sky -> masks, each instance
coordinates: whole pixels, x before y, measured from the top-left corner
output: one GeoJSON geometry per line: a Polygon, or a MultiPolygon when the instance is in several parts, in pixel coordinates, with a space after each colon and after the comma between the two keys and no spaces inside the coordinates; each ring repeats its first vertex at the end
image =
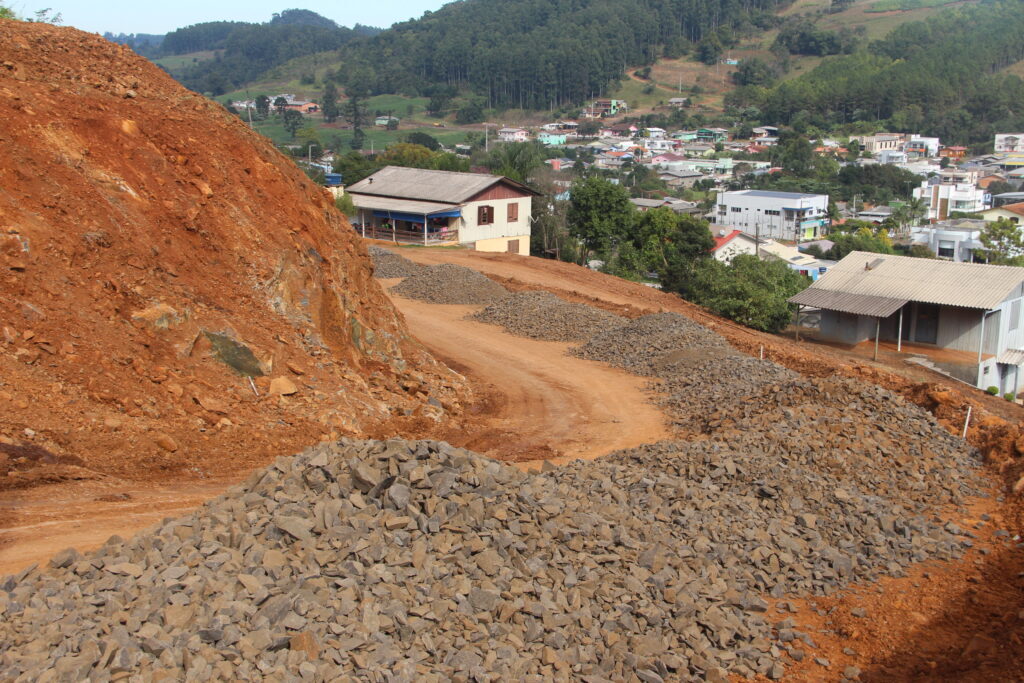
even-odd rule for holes
{"type": "Polygon", "coordinates": [[[37,10],[47,8],[62,15],[62,24],[97,33],[142,33],[163,34],[178,28],[202,22],[223,20],[267,22],[274,13],[291,8],[309,9],[349,28],[356,23],[372,26],[387,27],[396,22],[419,17],[426,11],[436,10],[450,0],[373,0],[369,2],[278,0],[230,0],[215,2],[208,0],[137,0],[133,2],[110,2],[89,0],[0,0],[0,4],[10,7],[19,15],[32,16],[37,10]]]}

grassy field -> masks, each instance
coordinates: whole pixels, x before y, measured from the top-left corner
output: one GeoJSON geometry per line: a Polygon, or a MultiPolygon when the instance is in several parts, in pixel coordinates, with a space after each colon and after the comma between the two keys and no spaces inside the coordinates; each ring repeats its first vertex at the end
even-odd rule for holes
{"type": "Polygon", "coordinates": [[[154,63],[163,67],[173,74],[175,74],[196,63],[215,58],[216,51],[209,50],[181,55],[170,56],[154,60],[154,63]]]}
{"type": "MultiPolygon", "coordinates": [[[[403,141],[409,133],[418,132],[430,135],[444,145],[449,147],[462,142],[468,132],[464,130],[416,126],[403,127],[392,132],[381,127],[368,127],[364,129],[365,139],[365,148],[380,151],[392,144],[403,141]]],[[[354,131],[350,128],[343,128],[338,124],[326,124],[318,117],[308,117],[305,123],[313,125],[323,146],[344,152],[350,150],[349,143],[354,131]]],[[[284,128],[277,118],[272,116],[269,120],[254,122],[254,129],[274,141],[275,145],[299,144],[284,128]]]]}

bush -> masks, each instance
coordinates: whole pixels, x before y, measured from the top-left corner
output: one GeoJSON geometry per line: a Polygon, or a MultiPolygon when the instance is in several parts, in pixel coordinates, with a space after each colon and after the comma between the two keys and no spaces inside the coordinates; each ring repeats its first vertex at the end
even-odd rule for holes
{"type": "Polygon", "coordinates": [[[1015,393],[1011,392],[1008,392],[1003,395],[1004,399],[1011,402],[1015,401],[1016,397],[1015,393]]]}
{"type": "Polygon", "coordinates": [[[996,386],[989,386],[986,390],[987,393],[994,396],[994,395],[998,395],[999,391],[998,387],[996,386]]]}

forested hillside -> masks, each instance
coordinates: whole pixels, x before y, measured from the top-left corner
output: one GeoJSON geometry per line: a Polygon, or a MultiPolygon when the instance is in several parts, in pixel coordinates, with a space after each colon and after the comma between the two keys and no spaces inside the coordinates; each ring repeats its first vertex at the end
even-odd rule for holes
{"type": "Polygon", "coordinates": [[[357,38],[374,35],[379,29],[357,25],[350,29],[308,10],[292,9],[277,14],[267,23],[254,23],[223,21],[198,24],[173,31],[165,36],[159,52],[160,56],[177,55],[212,50],[217,51],[216,58],[198,63],[185,71],[180,79],[188,88],[217,95],[251,81],[270,69],[297,57],[338,49],[357,38]]]}
{"type": "Polygon", "coordinates": [[[769,88],[747,87],[735,92],[730,99],[733,104],[760,107],[767,123],[813,126],[826,129],[859,121],[882,122],[892,129],[917,131],[941,137],[945,143],[963,143],[990,140],[996,130],[1017,130],[1024,126],[1024,80],[1000,71],[1024,58],[1024,1],[1006,0],[946,10],[925,21],[907,23],[855,54],[827,58],[811,72],[769,88]]]}
{"type": "Polygon", "coordinates": [[[472,90],[485,99],[485,107],[552,109],[605,93],[610,84],[617,81],[629,66],[651,63],[661,55],[679,56],[693,44],[717,29],[751,30],[760,22],[773,22],[773,12],[790,0],[508,0],[470,0],[450,4],[417,20],[402,23],[368,40],[351,45],[344,53],[345,71],[368,80],[373,91],[423,94],[440,87],[472,90]]]}

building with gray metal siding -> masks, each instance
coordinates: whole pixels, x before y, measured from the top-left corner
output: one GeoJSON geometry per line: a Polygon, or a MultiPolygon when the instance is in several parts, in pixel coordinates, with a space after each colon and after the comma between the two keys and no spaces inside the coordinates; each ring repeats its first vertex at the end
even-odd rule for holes
{"type": "Polygon", "coordinates": [[[904,342],[914,344],[916,351],[929,348],[963,352],[959,354],[936,354],[935,364],[953,376],[980,388],[996,386],[1002,392],[1017,392],[1022,383],[1020,366],[1024,359],[1024,323],[1021,310],[1024,303],[1024,268],[914,258],[853,251],[804,291],[789,299],[794,304],[820,309],[820,332],[822,339],[851,345],[874,339],[895,342],[900,351],[904,342]]]}

